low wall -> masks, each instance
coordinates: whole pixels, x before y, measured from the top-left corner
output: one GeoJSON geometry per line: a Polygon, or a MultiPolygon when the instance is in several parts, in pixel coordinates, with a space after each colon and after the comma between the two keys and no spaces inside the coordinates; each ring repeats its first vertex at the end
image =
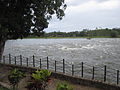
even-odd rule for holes
{"type": "MultiPolygon", "coordinates": [[[[72,83],[76,84],[89,86],[99,88],[105,90],[120,90],[120,86],[118,85],[111,84],[99,81],[86,79],[78,77],[74,77],[67,75],[65,75],[65,74],[52,71],[51,70],[52,74],[52,77],[57,78],[55,79],[65,80],[72,83]]],[[[13,68],[18,68],[26,72],[30,72],[30,73],[40,68],[29,67],[21,66],[7,64],[4,64],[0,63],[0,66],[5,66],[13,68]]]]}

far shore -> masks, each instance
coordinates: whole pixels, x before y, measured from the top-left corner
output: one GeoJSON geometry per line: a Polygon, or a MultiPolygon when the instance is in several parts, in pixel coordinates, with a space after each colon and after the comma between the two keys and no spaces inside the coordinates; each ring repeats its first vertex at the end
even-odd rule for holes
{"type": "MultiPolygon", "coordinates": [[[[76,38],[74,39],[83,38],[89,39],[96,38],[112,38],[114,37],[105,36],[107,37],[103,36],[98,36],[94,37],[27,37],[23,39],[60,39],[69,38],[67,39],[72,38],[76,38]]],[[[120,37],[116,37],[116,38],[120,38],[120,37]]]]}

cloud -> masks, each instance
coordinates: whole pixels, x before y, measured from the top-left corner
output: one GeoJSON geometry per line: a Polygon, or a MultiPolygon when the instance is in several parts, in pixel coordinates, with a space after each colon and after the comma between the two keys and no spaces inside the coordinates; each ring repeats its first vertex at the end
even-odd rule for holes
{"type": "Polygon", "coordinates": [[[118,8],[120,4],[120,1],[116,0],[108,0],[103,2],[99,2],[95,0],[90,0],[87,2],[85,2],[76,6],[72,6],[72,5],[68,7],[66,13],[73,12],[77,13],[82,12],[87,12],[101,10],[112,10],[118,8]]]}
{"type": "Polygon", "coordinates": [[[65,12],[66,14],[66,15],[63,19],[62,21],[56,20],[54,17],[51,21],[48,29],[45,29],[49,32],[50,31],[70,31],[83,30],[81,29],[86,28],[93,29],[97,27],[107,28],[111,28],[120,27],[119,22],[120,24],[120,0],[66,0],[66,2],[68,6],[65,12]]]}

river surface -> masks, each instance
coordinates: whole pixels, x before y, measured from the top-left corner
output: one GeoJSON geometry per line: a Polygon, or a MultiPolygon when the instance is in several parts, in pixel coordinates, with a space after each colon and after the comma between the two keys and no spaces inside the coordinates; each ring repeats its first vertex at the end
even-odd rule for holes
{"type": "Polygon", "coordinates": [[[4,55],[11,53],[11,54],[15,56],[22,55],[26,57],[33,56],[31,55],[40,56],[46,57],[47,56],[54,59],[59,60],[65,59],[66,60],[70,62],[78,63],[79,62],[86,62],[92,65],[107,65],[114,68],[119,68],[120,60],[120,39],[118,38],[113,38],[115,39],[109,38],[97,38],[89,40],[87,39],[27,39],[9,40],[7,41],[5,46],[4,55]]]}
{"type": "MultiPolygon", "coordinates": [[[[17,61],[20,61],[20,57],[18,56],[22,55],[23,57],[23,62],[26,66],[26,57],[29,57],[29,63],[33,63],[33,61],[32,56],[35,55],[36,65],[40,66],[39,61],[40,63],[40,59],[42,56],[42,61],[45,61],[47,56],[49,57],[49,63],[53,71],[55,66],[54,60],[55,60],[60,63],[57,63],[57,71],[58,69],[61,73],[63,69],[62,61],[64,58],[66,62],[67,60],[65,67],[66,67],[66,71],[64,71],[69,73],[67,74],[71,74],[72,70],[71,71],[71,67],[73,63],[75,65],[74,69],[74,73],[78,76],[82,75],[81,74],[81,62],[85,63],[84,64],[84,76],[85,78],[85,74],[89,79],[92,77],[93,71],[93,66],[95,66],[95,71],[94,71],[96,79],[101,80],[103,81],[104,77],[104,69],[105,71],[104,65],[108,66],[107,67],[106,73],[107,71],[107,81],[112,82],[114,81],[116,84],[117,73],[117,69],[120,69],[120,39],[118,38],[100,38],[90,39],[90,40],[81,38],[79,39],[25,39],[9,40],[7,41],[5,46],[4,55],[7,55],[8,57],[9,52],[12,56],[16,56],[17,57],[17,61]]],[[[14,62],[14,57],[13,59],[13,64],[14,62]]],[[[9,59],[7,59],[5,60],[9,61],[9,59]]],[[[44,65],[42,62],[42,66],[44,65]]]]}

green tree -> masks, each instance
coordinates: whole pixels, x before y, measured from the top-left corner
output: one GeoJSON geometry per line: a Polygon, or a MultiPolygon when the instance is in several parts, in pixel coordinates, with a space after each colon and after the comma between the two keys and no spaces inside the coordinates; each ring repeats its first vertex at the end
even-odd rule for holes
{"type": "Polygon", "coordinates": [[[118,36],[118,32],[113,30],[111,32],[111,37],[114,38],[118,36]]]}
{"type": "Polygon", "coordinates": [[[30,32],[38,32],[42,31],[46,28],[48,27],[49,21],[49,20],[53,18],[51,17],[55,14],[57,18],[61,20],[64,15],[64,11],[66,8],[66,3],[65,5],[64,0],[0,0],[0,60],[3,53],[5,42],[9,39],[13,39],[22,38],[28,36],[30,32]]]}

